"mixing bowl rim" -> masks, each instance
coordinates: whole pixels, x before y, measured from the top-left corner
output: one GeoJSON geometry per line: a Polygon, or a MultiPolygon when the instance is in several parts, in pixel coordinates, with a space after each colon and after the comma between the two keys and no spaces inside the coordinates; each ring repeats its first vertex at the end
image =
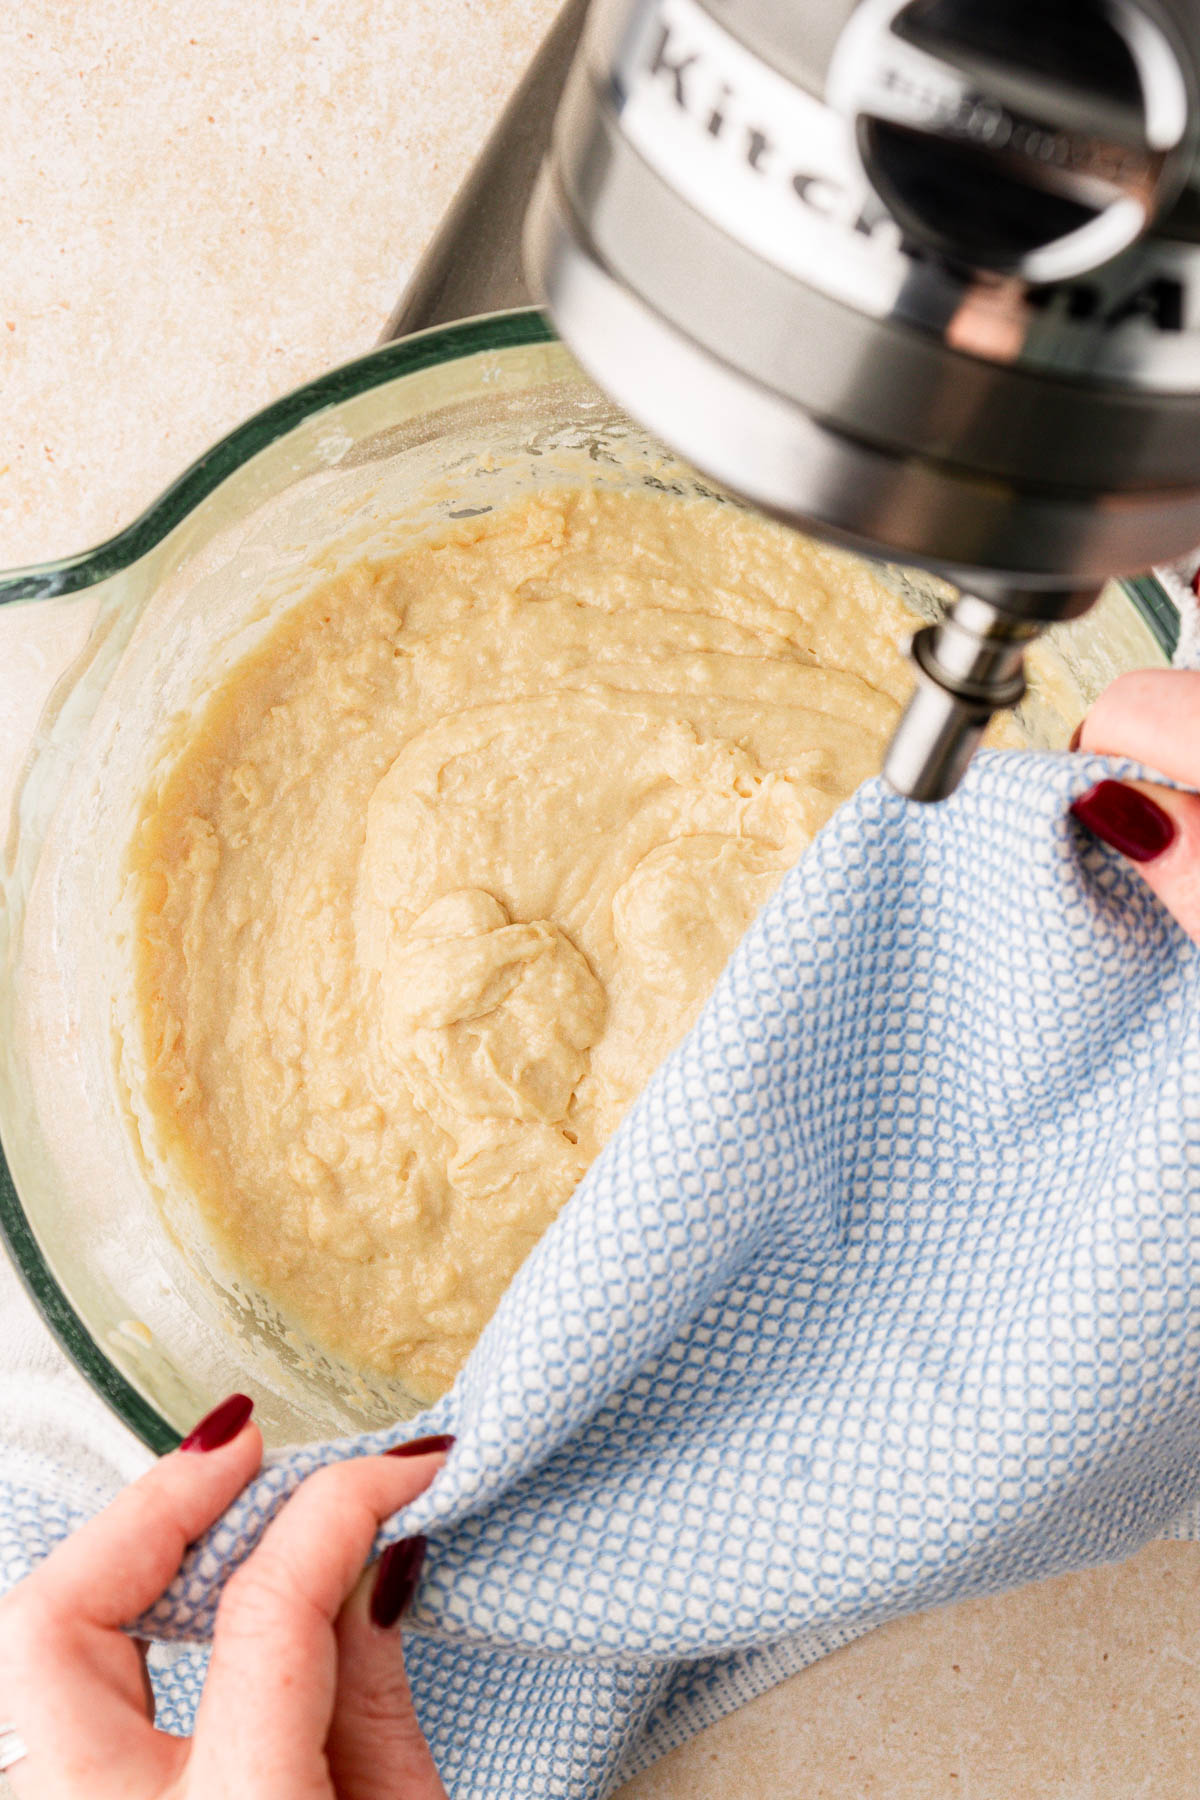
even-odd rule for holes
{"type": "Polygon", "coordinates": [[[83,590],[137,563],[210,494],[256,454],[319,413],[399,377],[484,352],[559,341],[545,314],[533,307],[482,315],[448,326],[438,326],[376,348],[296,388],[255,413],[209,447],[124,528],[103,542],[69,557],[0,572],[0,605],[22,600],[46,599],[83,590]]]}
{"type": "MultiPolygon", "coordinates": [[[[73,557],[0,574],[0,605],[79,592],[134,565],[251,457],[316,414],[396,378],[483,352],[557,342],[556,334],[539,309],[527,308],[485,315],[448,326],[436,327],[375,349],[299,387],[247,419],[192,463],[146,510],[115,536],[73,557]]],[[[127,1428],[156,1454],[175,1448],[180,1436],[106,1354],[58,1282],[38,1242],[18,1194],[0,1140],[0,1239],[34,1306],[71,1362],[127,1428]]],[[[1161,584],[1152,575],[1121,580],[1120,584],[1169,659],[1179,639],[1179,613],[1161,584]]]]}
{"type": "MultiPolygon", "coordinates": [[[[248,418],[209,448],[124,529],[90,549],[68,558],[0,573],[0,604],[45,599],[80,592],[133,566],[158,545],[173,528],[253,456],[317,414],[397,378],[481,353],[555,342],[557,336],[540,310],[528,308],[485,315],[425,331],[377,348],[293,390],[248,418]]],[[[33,1305],[71,1362],[123,1423],[150,1449],[158,1454],[176,1447],[179,1435],[106,1354],[60,1284],[40,1246],[21,1201],[0,1140],[0,1239],[33,1305]]]]}

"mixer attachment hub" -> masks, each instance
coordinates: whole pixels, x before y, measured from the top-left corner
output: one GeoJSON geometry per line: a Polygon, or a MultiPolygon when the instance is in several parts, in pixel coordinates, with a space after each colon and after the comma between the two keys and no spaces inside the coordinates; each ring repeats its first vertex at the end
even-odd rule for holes
{"type": "Polygon", "coordinates": [[[1008,596],[1013,608],[970,593],[960,596],[940,623],[923,628],[914,637],[910,651],[918,672],[918,685],[889,747],[883,775],[896,792],[910,799],[929,803],[947,798],[958,784],[994,712],[1018,705],[1026,690],[1024,653],[1046,623],[1075,614],[1090,602],[1091,595],[1025,592],[1008,596]]]}

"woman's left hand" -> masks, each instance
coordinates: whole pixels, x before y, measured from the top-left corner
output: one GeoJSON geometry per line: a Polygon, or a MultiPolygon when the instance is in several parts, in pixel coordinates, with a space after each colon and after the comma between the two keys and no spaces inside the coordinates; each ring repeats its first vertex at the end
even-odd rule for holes
{"type": "Polygon", "coordinates": [[[323,1468],[299,1486],[225,1590],[218,1612],[211,1663],[192,1740],[156,1731],[144,1649],[121,1629],[153,1604],[177,1572],[187,1546],[217,1519],[261,1465],[262,1439],[244,1419],[234,1435],[207,1448],[203,1421],[186,1448],[169,1455],[56,1550],[0,1602],[0,1717],[13,1725],[28,1751],[8,1772],[21,1800],[441,1800],[446,1796],[413,1712],[395,1620],[415,1585],[421,1545],[401,1546],[364,1577],[364,1566],[380,1524],[429,1485],[445,1460],[446,1440],[430,1440],[426,1454],[364,1457],[323,1468]]]}

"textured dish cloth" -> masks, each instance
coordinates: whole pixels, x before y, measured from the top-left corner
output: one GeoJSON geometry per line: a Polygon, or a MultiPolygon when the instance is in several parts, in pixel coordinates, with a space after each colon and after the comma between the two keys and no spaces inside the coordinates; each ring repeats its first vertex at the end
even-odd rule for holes
{"type": "MultiPolygon", "coordinates": [[[[1121,860],[1086,837],[1067,815],[1069,800],[1114,766],[1096,757],[983,754],[957,797],[938,808],[911,807],[874,782],[838,813],[748,932],[693,1032],[664,1066],[513,1284],[449,1399],[402,1431],[278,1456],[201,1545],[147,1623],[160,1638],[203,1638],[222,1584],[298,1479],[320,1461],[438,1429],[459,1439],[440,1480],[384,1534],[430,1533],[431,1550],[408,1648],[419,1712],[455,1800],[590,1800],[732,1706],[871,1626],[905,1611],[1122,1556],[1165,1528],[1188,1534],[1200,1479],[1200,955],[1121,860]]],[[[0,1551],[11,1578],[75,1521],[28,1489],[7,1493],[0,1551]]],[[[172,1718],[184,1724],[200,1670],[194,1654],[159,1678],[172,1718]]]]}

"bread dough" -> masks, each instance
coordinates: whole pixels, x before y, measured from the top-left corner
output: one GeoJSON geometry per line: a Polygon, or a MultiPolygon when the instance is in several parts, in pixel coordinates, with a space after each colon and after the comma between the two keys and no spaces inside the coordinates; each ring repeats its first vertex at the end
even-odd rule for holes
{"type": "Polygon", "coordinates": [[[876,769],[912,679],[901,648],[915,617],[864,563],[720,502],[596,488],[544,492],[443,530],[380,564],[360,564],[307,598],[221,686],[144,811],[133,854],[140,932],[137,991],[158,1145],[194,1193],[208,1233],[309,1338],[354,1366],[401,1378],[423,1400],[447,1387],[513,1275],[659,1062],[691,1024],[748,921],[843,798],[876,769]]]}

